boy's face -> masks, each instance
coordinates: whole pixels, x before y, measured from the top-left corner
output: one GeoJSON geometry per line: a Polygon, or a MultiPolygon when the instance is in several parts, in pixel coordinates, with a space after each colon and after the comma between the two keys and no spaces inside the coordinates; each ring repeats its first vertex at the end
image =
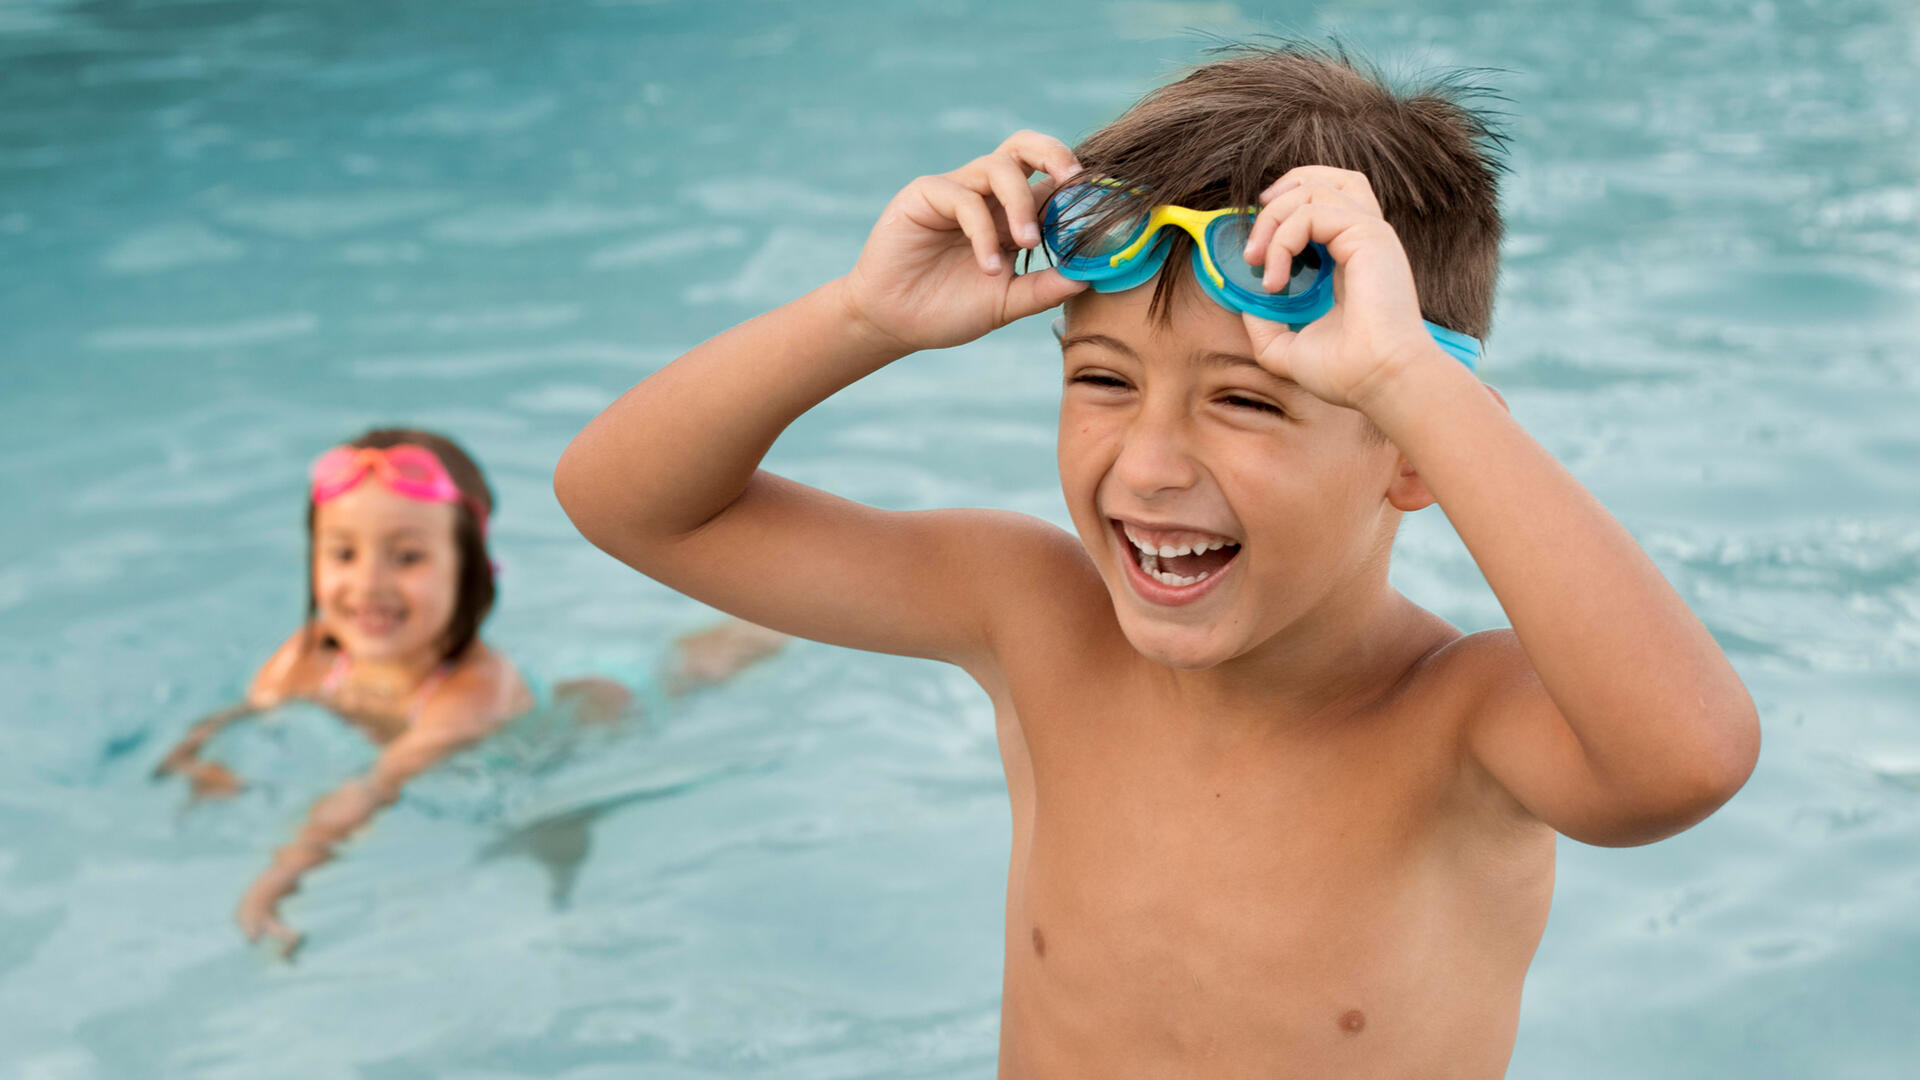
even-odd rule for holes
{"type": "Polygon", "coordinates": [[[1329,605],[1359,600],[1356,590],[1384,560],[1398,513],[1386,500],[1399,457],[1390,443],[1370,439],[1361,413],[1329,404],[1257,367],[1242,319],[1184,284],[1175,293],[1171,323],[1161,326],[1148,316],[1152,283],[1117,294],[1084,293],[1068,302],[1058,457],[1065,498],[1082,541],[1106,582],[1122,630],[1140,653],[1170,667],[1202,669],[1245,654],[1329,605]],[[1142,542],[1160,554],[1143,555],[1142,542]]]}
{"type": "Polygon", "coordinates": [[[323,631],[332,635],[352,658],[371,660],[414,660],[439,650],[439,638],[452,616],[457,598],[458,551],[454,539],[455,506],[401,497],[371,478],[345,493],[318,505],[314,518],[313,575],[317,615],[323,631]]]}

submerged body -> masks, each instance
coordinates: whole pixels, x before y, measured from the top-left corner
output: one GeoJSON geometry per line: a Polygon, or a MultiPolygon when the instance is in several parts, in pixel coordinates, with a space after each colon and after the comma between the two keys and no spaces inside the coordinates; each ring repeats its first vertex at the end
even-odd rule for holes
{"type": "MultiPolygon", "coordinates": [[[[493,498],[476,464],[446,437],[411,429],[379,429],[321,455],[311,472],[309,615],[256,672],[243,702],[201,720],[158,764],[154,776],[183,775],[196,799],[231,796],[244,789],[244,779],[201,751],[225,726],[288,702],[307,699],[328,708],[365,734],[381,751],[365,774],[347,780],[313,804],[304,822],[243,895],[234,917],[250,941],[268,934],[289,958],[303,938],[278,915],[281,901],[297,891],[305,874],[335,858],[338,846],[399,798],[406,783],[454,754],[475,746],[536,705],[535,696],[513,662],[476,636],[493,602],[493,569],[484,540],[493,498]]],[[[552,697],[582,721],[614,721],[629,710],[635,690],[657,701],[721,680],[779,648],[785,638],[762,628],[730,622],[682,638],[659,686],[626,687],[603,679],[575,679],[552,687],[552,697]]]]}
{"type": "Polygon", "coordinates": [[[336,644],[321,642],[318,628],[297,630],[261,668],[248,692],[248,700],[261,709],[296,700],[310,701],[327,708],[365,734],[374,745],[384,747],[418,726],[444,693],[461,693],[467,716],[476,717],[477,726],[490,731],[535,706],[535,697],[521,674],[506,656],[476,640],[457,661],[438,664],[422,674],[407,671],[396,676],[368,664],[355,665],[352,656],[336,644]]]}

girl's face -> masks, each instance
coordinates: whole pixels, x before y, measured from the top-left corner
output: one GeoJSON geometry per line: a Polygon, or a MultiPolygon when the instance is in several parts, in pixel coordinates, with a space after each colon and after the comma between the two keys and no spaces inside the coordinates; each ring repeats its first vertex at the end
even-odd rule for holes
{"type": "Polygon", "coordinates": [[[438,654],[441,637],[456,608],[459,564],[454,535],[455,505],[404,498],[371,478],[345,493],[318,505],[314,519],[313,581],[320,630],[333,636],[352,658],[370,660],[413,660],[438,654]]]}

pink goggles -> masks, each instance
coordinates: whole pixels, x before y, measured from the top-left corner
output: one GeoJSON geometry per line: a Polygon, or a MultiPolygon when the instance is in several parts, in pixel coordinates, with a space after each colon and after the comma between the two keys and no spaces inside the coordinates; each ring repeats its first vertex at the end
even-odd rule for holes
{"type": "Polygon", "coordinates": [[[311,497],[316,504],[331,500],[353,489],[370,473],[388,489],[405,498],[431,502],[465,504],[472,512],[484,533],[488,516],[484,506],[461,491],[436,455],[421,446],[400,444],[385,449],[344,446],[334,447],[320,456],[311,467],[311,497]]]}

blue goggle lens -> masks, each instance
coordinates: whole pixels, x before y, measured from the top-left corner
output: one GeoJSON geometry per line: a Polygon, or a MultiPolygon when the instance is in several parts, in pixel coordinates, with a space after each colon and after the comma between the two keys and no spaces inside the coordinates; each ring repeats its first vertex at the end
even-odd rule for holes
{"type": "Polygon", "coordinates": [[[1147,214],[1126,215],[1100,228],[1099,219],[1108,207],[1106,192],[1093,185],[1077,185],[1060,192],[1048,203],[1042,235],[1055,259],[1080,268],[1104,267],[1109,258],[1135,241],[1144,227],[1147,214]]]}
{"type": "Polygon", "coordinates": [[[1244,257],[1245,246],[1255,219],[1251,213],[1220,217],[1208,227],[1208,246],[1215,264],[1230,288],[1256,299],[1297,297],[1309,293],[1329,269],[1318,245],[1311,245],[1303,252],[1293,258],[1289,279],[1277,290],[1269,292],[1262,283],[1265,266],[1248,264],[1244,257]]]}

